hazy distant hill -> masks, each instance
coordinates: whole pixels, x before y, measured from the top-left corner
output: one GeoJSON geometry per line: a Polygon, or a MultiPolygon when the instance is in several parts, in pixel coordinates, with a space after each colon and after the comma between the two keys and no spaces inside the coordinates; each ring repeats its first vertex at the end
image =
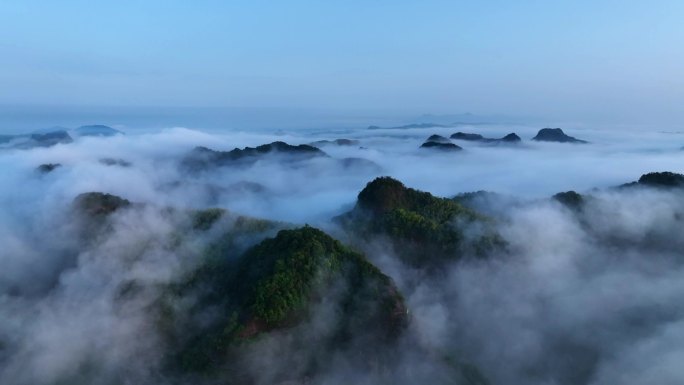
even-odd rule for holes
{"type": "Polygon", "coordinates": [[[122,134],[124,133],[120,131],[105,125],[85,125],[87,126],[82,126],[75,129],[74,131],[77,135],[82,136],[112,136],[122,134]]]}

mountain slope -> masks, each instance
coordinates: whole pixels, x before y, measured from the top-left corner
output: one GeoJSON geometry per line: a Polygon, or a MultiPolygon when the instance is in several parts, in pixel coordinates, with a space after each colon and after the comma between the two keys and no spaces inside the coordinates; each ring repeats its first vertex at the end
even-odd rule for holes
{"type": "Polygon", "coordinates": [[[493,221],[453,200],[435,197],[429,193],[408,188],[398,181],[389,177],[380,177],[371,182],[359,193],[355,209],[337,218],[338,222],[354,237],[369,240],[375,237],[384,237],[388,239],[401,259],[412,265],[434,267],[445,261],[454,261],[467,256],[481,257],[496,249],[503,247],[503,242],[493,228],[493,221]]]}

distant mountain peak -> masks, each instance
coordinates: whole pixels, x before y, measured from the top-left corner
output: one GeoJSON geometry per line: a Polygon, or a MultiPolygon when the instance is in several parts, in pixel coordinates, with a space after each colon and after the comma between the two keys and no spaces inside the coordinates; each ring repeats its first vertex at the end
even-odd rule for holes
{"type": "Polygon", "coordinates": [[[561,128],[542,128],[532,140],[539,141],[557,142],[564,143],[589,143],[571,136],[566,135],[561,128]]]}
{"type": "Polygon", "coordinates": [[[93,125],[86,125],[79,127],[74,130],[79,136],[112,136],[122,134],[124,133],[120,131],[108,126],[100,124],[95,124],[93,125]]]}

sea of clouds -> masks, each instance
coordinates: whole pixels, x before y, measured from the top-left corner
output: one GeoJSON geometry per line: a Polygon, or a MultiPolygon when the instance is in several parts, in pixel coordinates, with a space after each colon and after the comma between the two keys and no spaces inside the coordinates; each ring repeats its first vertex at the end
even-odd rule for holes
{"type": "MultiPolygon", "coordinates": [[[[134,280],[154,287],[182,275],[198,260],[203,244],[189,241],[181,250],[169,248],[166,242],[182,219],[164,214],[160,207],[193,208],[221,207],[240,214],[298,224],[310,224],[337,233],[331,218],[352,208],[359,191],[376,176],[389,175],[412,187],[446,197],[481,189],[512,197],[516,204],[494,203],[499,230],[510,246],[510,252],[484,261],[458,263],[445,267],[443,276],[427,280],[422,273],[398,262],[389,248],[379,244],[366,250],[368,258],[393,278],[407,299],[412,319],[404,354],[397,359],[397,383],[440,378],[439,370],[412,356],[410,344],[457,357],[480,368],[493,384],[672,384],[684,381],[684,263],[684,193],[643,189],[613,190],[613,186],[636,180],[642,174],[652,171],[684,172],[684,134],[649,130],[624,131],[593,129],[565,130],[567,134],[592,142],[585,145],[530,142],[539,127],[481,125],[451,128],[265,132],[206,132],[176,127],[151,133],[100,138],[78,138],[74,143],[24,150],[0,148],[0,384],[53,384],[80,378],[86,383],[169,383],[158,371],[161,347],[145,309],[159,295],[153,288],[122,302],[117,294],[123,282],[134,280]],[[178,165],[183,157],[197,145],[221,151],[279,141],[298,145],[337,137],[360,140],[357,146],[321,146],[332,159],[315,159],[294,165],[269,157],[248,167],[225,167],[191,174],[178,165]],[[150,207],[116,214],[111,233],[84,248],[70,209],[75,196],[92,191],[110,193],[150,207]],[[465,149],[459,152],[443,152],[417,148],[431,134],[449,135],[459,130],[496,138],[515,131],[524,141],[513,146],[454,141],[465,149]],[[546,197],[569,189],[595,196],[580,214],[546,197]],[[380,168],[343,168],[332,160],[352,157],[370,160],[380,168]],[[46,162],[62,165],[44,175],[35,169],[46,162]],[[102,164],[104,158],[125,160],[130,166],[102,164]],[[245,181],[261,186],[257,190],[240,188],[245,181]]],[[[272,383],[264,367],[278,367],[289,345],[262,343],[251,364],[261,383],[272,383]]],[[[353,377],[355,383],[373,383],[341,360],[321,381],[340,384],[353,377]]]]}

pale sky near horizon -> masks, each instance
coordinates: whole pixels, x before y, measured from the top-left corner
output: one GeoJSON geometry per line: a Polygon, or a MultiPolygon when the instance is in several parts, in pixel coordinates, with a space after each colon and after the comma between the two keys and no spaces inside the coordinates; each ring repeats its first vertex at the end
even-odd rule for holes
{"type": "Polygon", "coordinates": [[[292,107],[348,109],[378,109],[432,113],[490,113],[624,121],[645,116],[678,123],[684,120],[684,1],[668,0],[648,1],[503,1],[378,0],[374,1],[178,1],[174,0],[126,1],[66,1],[2,0],[0,4],[0,105],[196,106],[292,107]]]}

